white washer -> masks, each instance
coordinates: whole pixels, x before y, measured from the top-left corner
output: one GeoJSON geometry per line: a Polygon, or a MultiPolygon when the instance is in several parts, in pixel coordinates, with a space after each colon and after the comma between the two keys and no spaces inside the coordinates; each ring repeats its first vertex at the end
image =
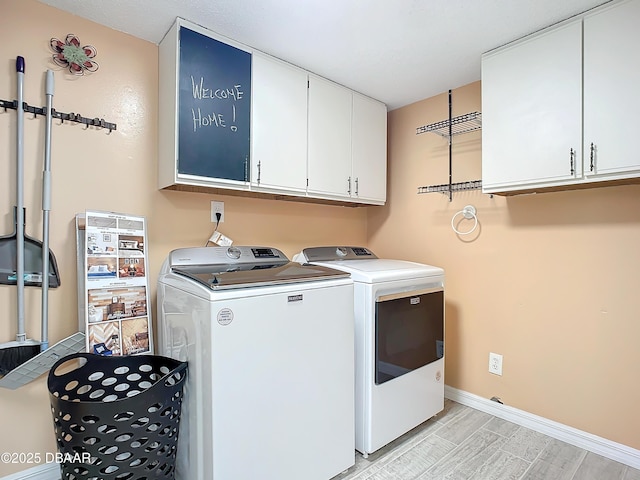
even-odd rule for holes
{"type": "Polygon", "coordinates": [[[444,272],[441,268],[402,260],[380,259],[367,248],[333,246],[307,248],[293,258],[297,262],[329,267],[350,273],[354,283],[356,401],[356,449],[367,456],[438,413],[444,408],[444,272]]]}
{"type": "Polygon", "coordinates": [[[162,266],[158,284],[158,329],[160,354],[190,362],[180,426],[176,469],[178,480],[327,480],[352,466],[355,461],[354,430],[354,373],[353,282],[346,273],[319,266],[305,266],[291,262],[278,249],[261,247],[202,247],[173,250],[162,266]]]}

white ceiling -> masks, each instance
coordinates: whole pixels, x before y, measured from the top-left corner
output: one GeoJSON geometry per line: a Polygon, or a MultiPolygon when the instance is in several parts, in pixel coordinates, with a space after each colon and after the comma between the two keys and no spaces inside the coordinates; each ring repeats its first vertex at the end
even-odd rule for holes
{"type": "Polygon", "coordinates": [[[178,16],[256,49],[275,56],[384,102],[391,110],[472,82],[480,80],[480,56],[484,52],[601,4],[604,0],[289,0],[42,0],[42,2],[148,41],[158,44],[178,16]]]}

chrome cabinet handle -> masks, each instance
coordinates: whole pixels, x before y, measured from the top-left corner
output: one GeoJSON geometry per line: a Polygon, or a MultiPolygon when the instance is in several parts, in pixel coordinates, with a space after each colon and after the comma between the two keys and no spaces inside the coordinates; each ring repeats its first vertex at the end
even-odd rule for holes
{"type": "Polygon", "coordinates": [[[357,197],[359,194],[359,177],[356,177],[355,182],[356,189],[355,194],[357,197]]]}
{"type": "Polygon", "coordinates": [[[248,156],[245,156],[244,167],[244,180],[245,182],[249,181],[248,176],[248,156]]]}
{"type": "Polygon", "coordinates": [[[594,163],[595,147],[593,141],[590,146],[590,171],[593,172],[594,170],[594,163]]]}
{"type": "Polygon", "coordinates": [[[351,194],[351,178],[349,175],[348,180],[348,188],[347,192],[350,196],[351,194]]]}
{"type": "Polygon", "coordinates": [[[257,168],[258,172],[257,181],[258,186],[260,184],[261,176],[261,161],[258,161],[257,168]]]}
{"type": "Polygon", "coordinates": [[[572,147],[570,150],[570,174],[573,176],[575,173],[574,162],[575,152],[572,147]]]}

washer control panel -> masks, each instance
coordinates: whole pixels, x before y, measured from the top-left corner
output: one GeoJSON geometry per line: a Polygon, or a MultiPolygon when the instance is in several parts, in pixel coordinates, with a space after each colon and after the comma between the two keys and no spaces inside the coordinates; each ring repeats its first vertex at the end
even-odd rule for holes
{"type": "Polygon", "coordinates": [[[276,263],[286,263],[290,261],[281,251],[275,248],[256,246],[231,246],[227,247],[218,246],[214,247],[198,247],[177,249],[171,252],[169,256],[170,267],[201,265],[226,265],[276,263]]]}

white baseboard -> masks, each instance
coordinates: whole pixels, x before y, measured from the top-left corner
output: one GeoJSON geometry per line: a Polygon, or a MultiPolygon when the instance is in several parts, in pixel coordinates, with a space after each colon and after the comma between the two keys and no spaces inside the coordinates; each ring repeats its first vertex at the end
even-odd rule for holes
{"type": "Polygon", "coordinates": [[[0,480],[61,480],[60,465],[55,463],[46,463],[0,478],[0,480]]]}
{"type": "Polygon", "coordinates": [[[586,450],[640,470],[640,450],[635,449],[542,417],[451,387],[445,385],[445,397],[458,403],[495,416],[549,436],[586,450]]]}

